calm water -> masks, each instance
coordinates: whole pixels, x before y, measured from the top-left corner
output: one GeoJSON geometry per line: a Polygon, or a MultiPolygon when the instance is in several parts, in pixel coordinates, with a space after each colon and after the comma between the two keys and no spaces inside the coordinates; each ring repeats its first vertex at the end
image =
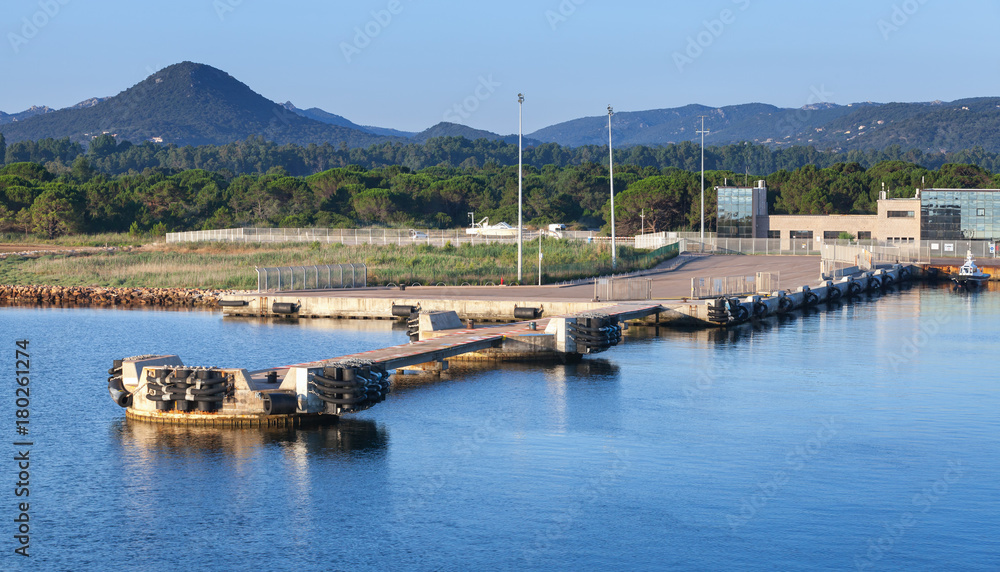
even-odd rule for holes
{"type": "Polygon", "coordinates": [[[6,389],[0,398],[0,435],[4,444],[0,514],[4,570],[197,570],[473,570],[478,569],[997,570],[1000,565],[1000,404],[997,352],[1000,347],[1000,294],[964,295],[928,287],[756,329],[687,333],[642,331],[611,351],[577,365],[464,369],[457,365],[442,382],[399,385],[385,402],[334,427],[303,431],[208,430],[156,427],[128,422],[107,395],[105,371],[115,357],[158,352],[178,354],[189,364],[259,368],[351,353],[406,341],[406,333],[385,322],[313,321],[297,325],[225,320],[211,313],[0,308],[6,389]],[[31,559],[14,555],[13,342],[31,340],[31,559]]]}

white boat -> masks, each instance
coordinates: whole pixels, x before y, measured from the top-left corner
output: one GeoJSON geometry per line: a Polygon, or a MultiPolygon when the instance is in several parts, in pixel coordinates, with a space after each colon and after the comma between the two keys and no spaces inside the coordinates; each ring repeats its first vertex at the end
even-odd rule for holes
{"type": "Polygon", "coordinates": [[[987,282],[992,275],[983,273],[976,264],[970,249],[967,253],[967,258],[957,274],[952,275],[952,279],[956,284],[970,288],[975,288],[987,282]]]}
{"type": "Polygon", "coordinates": [[[517,228],[512,227],[505,222],[501,222],[493,225],[489,225],[489,218],[486,217],[477,223],[473,223],[472,227],[466,229],[466,233],[470,235],[474,235],[486,237],[503,238],[517,238],[517,228]]]}

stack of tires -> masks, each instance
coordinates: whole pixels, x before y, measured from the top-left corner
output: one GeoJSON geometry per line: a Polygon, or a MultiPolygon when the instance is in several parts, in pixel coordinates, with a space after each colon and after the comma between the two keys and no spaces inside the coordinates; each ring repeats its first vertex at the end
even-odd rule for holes
{"type": "Polygon", "coordinates": [[[114,360],[113,365],[108,371],[108,388],[111,396],[115,403],[121,407],[126,408],[131,406],[133,399],[132,394],[125,389],[122,378],[122,364],[124,360],[114,360]]]}
{"type": "Polygon", "coordinates": [[[369,362],[364,363],[341,363],[325,367],[322,374],[312,375],[310,381],[310,392],[327,404],[326,409],[328,413],[336,414],[362,411],[384,400],[389,390],[389,376],[383,366],[369,362]]]}
{"type": "Polygon", "coordinates": [[[407,333],[411,342],[418,341],[419,339],[419,311],[415,310],[410,313],[408,320],[407,321],[407,333]]]}
{"type": "Polygon", "coordinates": [[[164,411],[176,410],[178,412],[211,412],[219,410],[223,401],[230,389],[227,376],[216,368],[179,367],[173,370],[166,368],[155,370],[147,374],[147,391],[146,398],[155,402],[157,410],[164,411]]]}
{"type": "Polygon", "coordinates": [[[720,297],[714,303],[709,306],[709,321],[722,325],[726,325],[743,322],[750,318],[750,311],[741,304],[739,298],[730,298],[720,297]]]}
{"type": "Polygon", "coordinates": [[[123,378],[123,363],[126,361],[137,361],[154,357],[154,355],[141,355],[114,360],[113,365],[108,371],[108,388],[112,398],[120,407],[127,408],[132,406],[133,402],[133,394],[124,387],[123,378]]]}
{"type": "Polygon", "coordinates": [[[622,335],[622,330],[616,319],[605,314],[594,314],[592,315],[583,315],[577,318],[577,322],[567,324],[568,331],[576,343],[577,352],[583,354],[591,354],[604,351],[620,342],[622,335]]]}

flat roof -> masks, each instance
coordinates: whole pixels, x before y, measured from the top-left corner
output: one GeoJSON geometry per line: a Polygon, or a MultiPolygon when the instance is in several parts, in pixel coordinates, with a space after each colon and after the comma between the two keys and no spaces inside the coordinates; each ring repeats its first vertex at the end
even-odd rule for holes
{"type": "Polygon", "coordinates": [[[930,188],[926,189],[921,189],[921,191],[942,191],[965,192],[996,192],[1000,191],[1000,189],[971,189],[949,188],[930,188]]]}

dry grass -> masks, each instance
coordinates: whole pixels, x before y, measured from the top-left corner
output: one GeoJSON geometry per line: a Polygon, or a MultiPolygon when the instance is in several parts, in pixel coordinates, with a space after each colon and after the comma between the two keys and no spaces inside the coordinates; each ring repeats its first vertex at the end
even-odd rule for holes
{"type": "MultiPolygon", "coordinates": [[[[516,279],[516,246],[495,244],[440,248],[423,245],[388,246],[370,245],[270,244],[187,243],[149,245],[133,251],[72,256],[48,255],[35,259],[8,258],[0,263],[0,283],[21,285],[38,284],[77,286],[170,287],[233,289],[256,289],[256,267],[303,266],[330,264],[364,263],[368,265],[369,285],[383,285],[387,283],[456,284],[474,284],[499,283],[501,276],[508,283],[516,279]]],[[[607,246],[551,240],[544,244],[543,282],[550,282],[594,275],[609,271],[610,253],[607,246]]],[[[618,272],[655,265],[667,256],[639,258],[629,249],[621,249],[618,272]]],[[[522,272],[530,283],[537,274],[537,257],[527,248],[522,272]]]]}

